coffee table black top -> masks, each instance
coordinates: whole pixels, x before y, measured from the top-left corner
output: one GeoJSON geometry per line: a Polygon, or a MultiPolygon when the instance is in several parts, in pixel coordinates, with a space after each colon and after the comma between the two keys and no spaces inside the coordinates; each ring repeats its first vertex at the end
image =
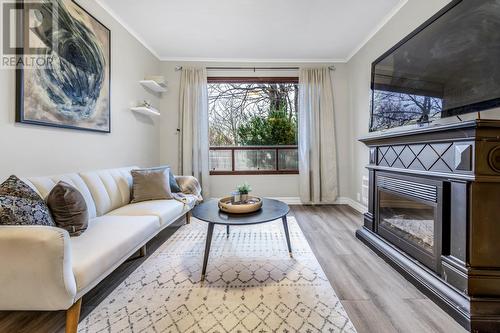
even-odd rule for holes
{"type": "Polygon", "coordinates": [[[206,222],[223,225],[247,225],[263,223],[273,221],[287,215],[289,211],[289,207],[286,203],[276,200],[264,198],[262,208],[255,212],[247,214],[231,214],[221,211],[218,206],[218,199],[211,199],[195,207],[191,212],[193,217],[206,222]]]}

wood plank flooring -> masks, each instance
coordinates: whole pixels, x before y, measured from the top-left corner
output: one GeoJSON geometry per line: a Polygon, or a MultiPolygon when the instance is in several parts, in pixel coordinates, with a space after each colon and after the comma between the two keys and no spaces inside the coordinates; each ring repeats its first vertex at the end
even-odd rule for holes
{"type": "MultiPolygon", "coordinates": [[[[361,215],[348,206],[337,205],[333,206],[292,206],[291,215],[295,216],[327,276],[359,333],[392,332],[443,332],[450,333],[466,332],[463,328],[368,248],[355,238],[354,233],[361,224],[361,215]]],[[[64,312],[0,312],[0,333],[64,332],[64,312]]],[[[89,313],[136,268],[148,257],[127,261],[84,297],[82,305],[82,318],[89,313]]],[[[148,256],[178,229],[174,226],[163,231],[148,244],[148,256]]]]}
{"type": "Polygon", "coordinates": [[[356,328],[359,333],[392,332],[416,333],[435,332],[467,332],[462,327],[361,242],[355,238],[355,230],[361,226],[362,222],[361,215],[348,206],[338,205],[334,206],[293,206],[292,210],[309,243],[356,328]]]}

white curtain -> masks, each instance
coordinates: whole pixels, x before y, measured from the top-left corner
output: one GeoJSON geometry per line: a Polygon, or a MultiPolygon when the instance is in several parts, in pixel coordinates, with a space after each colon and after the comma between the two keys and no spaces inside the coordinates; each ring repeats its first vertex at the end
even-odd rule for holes
{"type": "Polygon", "coordinates": [[[183,68],[181,74],[180,99],[180,111],[179,126],[180,130],[179,149],[179,171],[181,175],[191,175],[197,178],[201,184],[202,188],[202,194],[205,198],[209,198],[209,161],[208,106],[207,75],[206,69],[202,68],[183,68]]]}
{"type": "Polygon", "coordinates": [[[317,68],[315,69],[301,69],[299,79],[299,115],[298,120],[299,133],[298,137],[299,145],[300,198],[303,203],[319,204],[336,202],[338,191],[336,149],[334,118],[333,88],[329,68],[317,68]]]}

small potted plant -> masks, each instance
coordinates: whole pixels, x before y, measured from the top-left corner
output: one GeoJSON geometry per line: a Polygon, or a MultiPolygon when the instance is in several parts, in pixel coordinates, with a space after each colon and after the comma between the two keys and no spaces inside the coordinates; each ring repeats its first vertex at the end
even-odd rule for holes
{"type": "Polygon", "coordinates": [[[248,200],[248,195],[252,190],[249,184],[245,182],[245,183],[238,186],[237,189],[238,194],[239,192],[240,197],[240,201],[244,203],[245,202],[248,200]]]}

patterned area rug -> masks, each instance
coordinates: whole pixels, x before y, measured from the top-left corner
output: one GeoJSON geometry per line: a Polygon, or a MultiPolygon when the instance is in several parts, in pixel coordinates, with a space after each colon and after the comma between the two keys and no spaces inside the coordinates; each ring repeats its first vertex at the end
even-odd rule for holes
{"type": "Polygon", "coordinates": [[[207,224],[192,218],[192,224],[183,226],[170,238],[115,290],[88,316],[79,324],[79,332],[218,332],[254,332],[258,333],[275,332],[283,333],[294,332],[355,332],[354,328],[307,242],[295,219],[290,216],[289,224],[293,258],[289,257],[281,220],[253,226],[231,227],[228,239],[224,226],[215,226],[206,279],[200,284],[200,278],[207,224]]]}

